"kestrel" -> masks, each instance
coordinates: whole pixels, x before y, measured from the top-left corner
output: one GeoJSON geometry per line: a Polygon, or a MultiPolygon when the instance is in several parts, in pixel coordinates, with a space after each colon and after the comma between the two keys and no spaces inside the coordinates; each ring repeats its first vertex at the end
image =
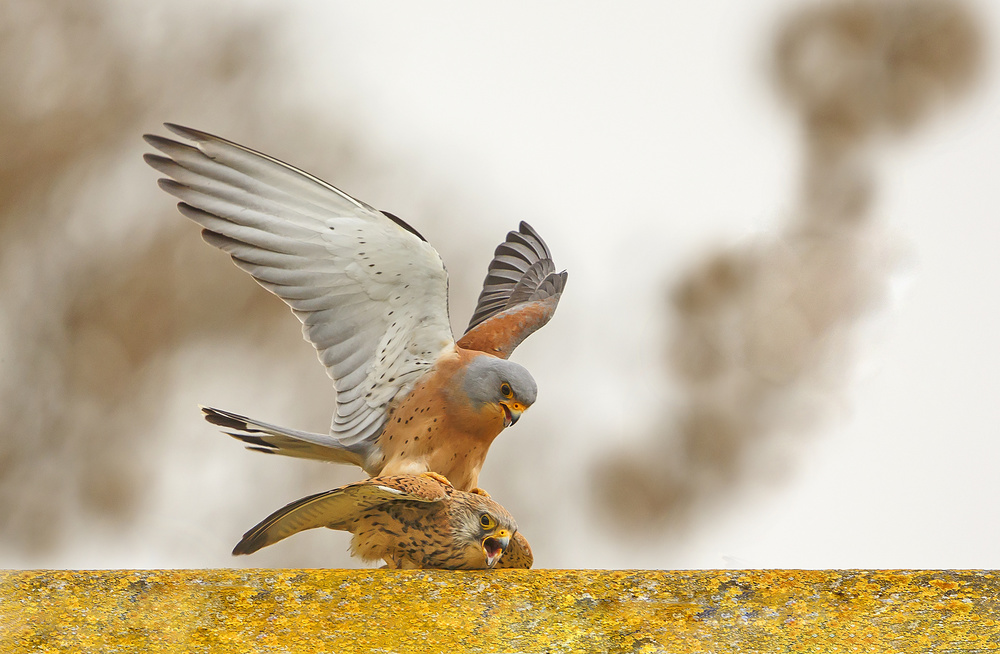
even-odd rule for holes
{"type": "Polygon", "coordinates": [[[273,513],[246,533],[233,550],[234,555],[249,554],[303,530],[321,527],[352,532],[351,553],[368,562],[384,560],[388,568],[482,569],[491,568],[530,568],[533,560],[527,541],[519,534],[514,519],[504,508],[484,494],[457,490],[440,475],[426,473],[419,475],[375,477],[300,499],[273,513]]]}
{"type": "Polygon", "coordinates": [[[309,433],[281,427],[212,408],[203,408],[207,420],[260,451],[360,465],[370,476],[438,472],[464,491],[475,488],[488,448],[500,431],[511,425],[536,400],[536,383],[525,368],[506,359],[518,344],[551,319],[566,282],[566,272],[556,273],[548,247],[526,222],[495,250],[474,315],[465,334],[456,343],[449,324],[447,274],[438,254],[415,229],[390,213],[379,211],[311,175],[258,152],[197,130],[166,124],[168,129],[193,143],[188,144],[149,134],[145,141],[168,156],[146,154],[147,163],[170,178],[158,181],[162,188],[180,199],[179,212],[203,226],[203,239],[230,254],[235,264],[288,304],[303,325],[304,338],[314,345],[336,388],[337,404],[329,434],[309,433]]]}

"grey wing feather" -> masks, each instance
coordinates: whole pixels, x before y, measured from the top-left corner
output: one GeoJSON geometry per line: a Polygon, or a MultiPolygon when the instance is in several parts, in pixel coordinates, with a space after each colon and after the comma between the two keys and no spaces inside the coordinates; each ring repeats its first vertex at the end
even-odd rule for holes
{"type": "Polygon", "coordinates": [[[486,278],[474,312],[466,332],[495,315],[519,304],[560,296],[565,286],[567,276],[565,271],[557,274],[548,246],[531,226],[522,221],[518,231],[509,232],[505,241],[496,248],[493,259],[489,265],[486,278]]]}
{"type": "Polygon", "coordinates": [[[287,303],[303,325],[304,338],[313,344],[337,391],[337,407],[331,426],[332,442],[328,445],[313,438],[296,447],[291,442],[303,433],[271,427],[270,446],[278,453],[336,459],[322,448],[371,449],[384,425],[388,403],[403,393],[454,344],[447,313],[447,275],[437,253],[418,233],[399,219],[376,210],[315,177],[268,156],[197,130],[166,124],[170,130],[192,141],[193,145],[151,135],[145,137],[148,143],[168,156],[146,154],[147,163],[170,178],[159,180],[162,188],[180,199],[179,211],[203,227],[204,240],[230,254],[237,266],[287,303]]]}
{"type": "Polygon", "coordinates": [[[201,409],[206,420],[210,423],[223,428],[227,434],[247,444],[248,449],[266,453],[276,453],[303,458],[320,459],[363,466],[367,452],[364,447],[357,445],[346,447],[335,438],[329,435],[300,431],[250,419],[237,414],[222,410],[203,406],[201,409]]]}

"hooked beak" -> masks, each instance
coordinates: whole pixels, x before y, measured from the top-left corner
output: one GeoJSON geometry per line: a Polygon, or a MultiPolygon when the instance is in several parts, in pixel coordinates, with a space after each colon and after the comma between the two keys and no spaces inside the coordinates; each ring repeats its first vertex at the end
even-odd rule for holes
{"type": "Polygon", "coordinates": [[[507,530],[499,529],[493,535],[486,538],[482,541],[482,546],[488,568],[493,568],[502,555],[506,550],[510,542],[511,534],[507,530]]]}
{"type": "Polygon", "coordinates": [[[508,427],[516,423],[525,409],[525,408],[520,402],[500,402],[501,410],[502,408],[504,421],[503,424],[504,428],[508,427]]]}

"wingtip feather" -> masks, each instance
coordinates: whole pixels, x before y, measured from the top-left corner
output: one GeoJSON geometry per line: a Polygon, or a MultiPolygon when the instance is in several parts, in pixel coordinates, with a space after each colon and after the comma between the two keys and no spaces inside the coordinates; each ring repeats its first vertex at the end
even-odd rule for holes
{"type": "Polygon", "coordinates": [[[169,178],[161,178],[156,181],[159,187],[166,192],[176,196],[176,193],[187,187],[169,178]]]}
{"type": "Polygon", "coordinates": [[[186,127],[175,123],[165,122],[163,124],[166,129],[178,135],[195,141],[204,140],[211,138],[211,135],[196,129],[186,127]]]}
{"type": "Polygon", "coordinates": [[[260,539],[252,537],[252,531],[244,535],[244,536],[237,544],[232,551],[232,556],[246,555],[251,554],[261,549],[263,545],[260,544],[260,539]]]}

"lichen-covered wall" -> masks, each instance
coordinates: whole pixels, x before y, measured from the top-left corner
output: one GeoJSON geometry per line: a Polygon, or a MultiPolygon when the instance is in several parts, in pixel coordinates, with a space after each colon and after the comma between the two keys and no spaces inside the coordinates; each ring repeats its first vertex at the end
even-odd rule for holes
{"type": "Polygon", "coordinates": [[[259,652],[830,652],[980,652],[1000,649],[1000,574],[989,571],[573,571],[554,570],[470,572],[350,570],[211,570],[87,571],[0,571],[0,650],[4,652],[211,652],[215,654],[259,652]]]}

